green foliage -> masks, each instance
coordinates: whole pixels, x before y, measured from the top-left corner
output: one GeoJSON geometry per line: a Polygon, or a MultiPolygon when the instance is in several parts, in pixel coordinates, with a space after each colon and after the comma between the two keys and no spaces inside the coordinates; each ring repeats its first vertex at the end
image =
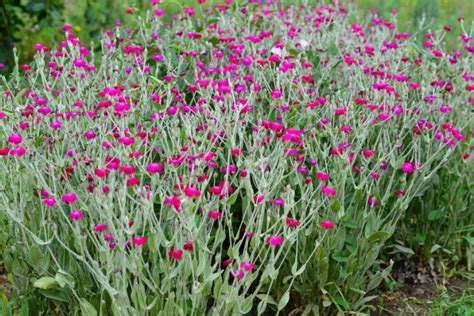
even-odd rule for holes
{"type": "MultiPolygon", "coordinates": [[[[419,91],[412,91],[405,82],[392,82],[401,100],[389,92],[372,89],[375,78],[362,74],[360,65],[347,62],[345,52],[357,52],[362,44],[360,35],[349,33],[350,26],[345,15],[334,14],[334,19],[314,31],[298,18],[300,10],[288,13],[312,49],[305,50],[292,37],[282,49],[300,63],[312,60],[311,71],[299,67],[283,72],[276,66],[252,66],[239,71],[251,74],[254,82],[265,88],[244,94],[255,107],[247,113],[231,110],[236,104],[234,91],[223,101],[216,101],[214,89],[190,87],[196,82],[197,61],[226,68],[228,60],[215,58],[209,53],[219,49],[232,56],[235,52],[204,27],[218,22],[232,35],[244,36],[267,30],[283,33],[288,30],[282,19],[267,20],[257,16],[258,7],[249,7],[251,19],[236,13],[226,16],[198,13],[196,17],[170,16],[182,10],[170,0],[162,5],[169,12],[163,17],[136,15],[129,19],[134,28],[117,27],[113,34],[106,34],[91,55],[84,54],[79,44],[58,48],[61,57],[37,52],[31,71],[14,71],[11,80],[2,82],[0,107],[7,117],[0,121],[2,147],[9,135],[18,132],[18,121],[27,119],[19,112],[43,96],[54,113],[44,115],[23,132],[27,154],[21,157],[6,155],[0,159],[0,215],[2,262],[9,274],[13,300],[2,300],[1,311],[7,314],[17,305],[24,314],[32,310],[89,315],[179,315],[201,311],[210,314],[278,313],[303,306],[308,313],[363,312],[372,292],[389,274],[394,263],[381,255],[387,247],[392,258],[418,257],[433,263],[439,253],[456,254],[470,266],[466,245],[472,249],[471,185],[468,175],[469,165],[457,156],[471,146],[468,142],[453,148],[433,138],[431,129],[418,135],[412,131],[422,119],[439,126],[449,118],[468,136],[470,108],[463,107],[468,91],[440,91],[439,96],[453,103],[454,111],[447,113],[429,109],[422,97],[437,92],[431,86],[432,74],[449,79],[456,88],[465,86],[458,67],[469,64],[469,58],[461,55],[458,66],[433,57],[430,51],[417,46],[415,37],[400,42],[400,50],[377,51],[365,57],[366,67],[378,68],[383,61],[422,85],[419,91]],[[279,132],[264,129],[263,119],[275,120],[280,113],[268,91],[279,87],[285,95],[281,102],[290,105],[280,120],[284,126],[301,132],[302,143],[281,142],[279,132]],[[248,176],[222,172],[201,162],[191,165],[169,162],[188,149],[194,155],[213,151],[220,166],[232,163],[249,171],[248,176]],[[139,186],[127,186],[125,172],[113,170],[104,179],[93,174],[113,157],[134,165],[139,186]],[[403,112],[396,114],[387,109],[390,119],[379,119],[382,109],[374,110],[353,102],[359,94],[381,105],[403,102],[403,112]],[[171,259],[168,251],[180,247],[190,239],[196,247],[178,260],[171,259]],[[235,192],[228,196],[211,194],[210,188],[222,182],[231,181],[235,192]],[[304,106],[314,98],[303,91],[311,86],[328,100],[312,109],[304,106]],[[186,180],[203,192],[198,198],[183,195],[180,189],[186,180]],[[175,102],[182,106],[199,103],[203,110],[170,114],[175,102]],[[244,261],[257,264],[241,279],[231,275],[244,261]],[[104,222],[115,238],[113,247],[94,226],[104,222]],[[146,172],[148,163],[160,161],[167,165],[160,175],[146,172]],[[64,193],[75,191],[80,199],[74,206],[60,202],[64,193]],[[129,148],[116,141],[122,132],[138,139],[129,148]],[[413,172],[401,172],[404,161],[424,163],[413,172]],[[37,191],[44,189],[59,203],[48,206],[37,191]],[[267,236],[285,236],[283,245],[269,246],[267,236]],[[182,208],[174,209],[164,199],[179,195],[182,208]],[[404,56],[427,60],[417,66],[399,61],[404,56]],[[328,183],[316,179],[316,170],[332,172],[328,183]],[[203,33],[202,40],[176,34],[183,30],[203,33]],[[290,145],[305,153],[302,159],[287,154],[290,145]],[[309,71],[314,83],[293,82],[309,71]],[[335,229],[324,230],[320,224],[324,219],[336,223],[335,229]],[[76,206],[84,211],[84,219],[70,218],[76,206]],[[206,213],[213,209],[221,211],[222,218],[212,220],[206,213]],[[136,236],[148,236],[148,242],[142,246],[132,242],[136,236]],[[289,216],[302,221],[295,228],[284,223],[289,216]],[[55,76],[46,65],[51,61],[61,66],[55,76]],[[324,185],[335,187],[334,194],[322,194],[324,185]],[[76,100],[81,100],[81,115],[74,116],[76,100]],[[267,197],[261,205],[252,198],[259,193],[267,197]],[[49,125],[59,118],[63,124],[57,131],[49,125]],[[244,155],[229,154],[233,147],[243,148],[244,155]],[[95,139],[84,138],[85,131],[97,131],[95,139]],[[374,150],[373,157],[360,154],[366,147],[374,150]],[[285,205],[271,205],[271,199],[285,199],[285,205]],[[109,111],[96,105],[113,100],[109,111]],[[347,135],[340,130],[343,123],[353,130],[347,135]],[[205,181],[195,180],[200,173],[210,176],[205,181]],[[129,101],[130,111],[116,110],[129,101]],[[74,64],[82,58],[91,68],[74,64]],[[344,105],[348,115],[335,114],[344,105]],[[160,63],[153,58],[155,53],[163,54],[160,63]],[[309,158],[317,159],[317,166],[305,162],[309,158]],[[308,174],[298,171],[300,166],[308,166],[308,174]],[[146,142],[136,136],[146,131],[146,142]],[[227,257],[233,260],[227,268],[223,262],[227,257]],[[254,233],[252,238],[243,237],[246,231],[254,233]],[[106,141],[113,143],[112,149],[102,145],[106,141]],[[259,123],[259,134],[250,129],[259,123]],[[139,45],[138,53],[126,51],[139,45]],[[244,35],[238,27],[249,26],[244,35]],[[22,92],[31,88],[37,95],[22,92]],[[205,53],[194,57],[189,51],[205,53]],[[111,191],[99,190],[110,184],[111,191]],[[321,118],[330,118],[322,127],[321,118]],[[197,131],[206,122],[206,131],[197,131]],[[369,172],[380,172],[378,179],[369,172]],[[402,196],[394,193],[403,187],[402,196]],[[369,197],[379,204],[369,204],[369,197]],[[315,181],[306,181],[309,174],[315,181]]],[[[88,1],[76,4],[76,11],[60,18],[71,21],[84,15],[89,22],[75,33],[96,37],[101,23],[110,23],[107,13],[124,4],[88,1]]],[[[369,41],[380,48],[392,31],[381,28],[369,35],[369,41]]],[[[274,39],[246,44],[249,51],[273,49],[274,39]]],[[[42,12],[54,9],[52,5],[33,5],[39,23],[42,12]]],[[[209,79],[239,80],[219,74],[209,73],[209,79]]],[[[31,23],[9,7],[23,26],[31,23]]],[[[34,10],[25,1],[20,10],[34,10]]],[[[57,29],[63,20],[53,20],[57,29]]]]}
{"type": "Polygon", "coordinates": [[[4,30],[0,35],[0,62],[6,63],[6,67],[0,70],[7,73],[11,72],[14,63],[12,47],[16,47],[19,55],[20,63],[31,62],[35,51],[32,45],[40,43],[48,47],[62,39],[61,27],[66,23],[73,24],[73,32],[78,34],[87,46],[93,41],[99,42],[101,30],[110,27],[116,22],[124,20],[126,15],[125,10],[130,4],[135,4],[136,11],[146,7],[147,1],[135,1],[127,0],[123,1],[107,0],[83,0],[79,1],[67,0],[5,0],[0,3],[0,30],[4,30]]]}
{"type": "Polygon", "coordinates": [[[378,10],[378,15],[387,18],[390,16],[390,10],[397,9],[398,25],[399,31],[414,33],[419,41],[423,38],[424,32],[419,31],[420,28],[426,32],[432,31],[444,25],[452,25],[452,31],[446,35],[444,39],[449,47],[454,47],[458,37],[461,32],[470,32],[471,23],[474,18],[474,2],[461,0],[386,0],[382,1],[376,0],[356,0],[356,7],[361,9],[359,14],[373,8],[378,10]],[[457,18],[463,18],[467,23],[467,30],[463,30],[457,22],[457,18]]]}

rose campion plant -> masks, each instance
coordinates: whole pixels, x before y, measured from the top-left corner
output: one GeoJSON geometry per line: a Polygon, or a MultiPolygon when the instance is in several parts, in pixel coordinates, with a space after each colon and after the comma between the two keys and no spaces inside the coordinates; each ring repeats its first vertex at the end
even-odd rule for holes
{"type": "MultiPolygon", "coordinates": [[[[48,48],[38,42],[34,64],[17,67],[10,79],[0,82],[0,223],[10,246],[1,257],[18,293],[35,293],[46,310],[56,307],[67,313],[126,315],[237,314],[272,314],[306,305],[313,314],[367,311],[367,293],[376,288],[389,273],[393,264],[378,256],[412,205],[447,177],[464,177],[462,170],[472,159],[470,116],[474,100],[470,94],[474,77],[469,71],[473,49],[466,33],[455,51],[446,50],[437,39],[426,45],[395,28],[395,14],[386,20],[378,17],[363,22],[342,5],[280,5],[271,1],[216,4],[212,9],[202,0],[171,17],[169,5],[150,0],[151,14],[128,10],[131,27],[116,23],[114,30],[104,30],[99,52],[88,48],[66,24],[62,41],[48,48]]],[[[463,198],[456,205],[464,211],[467,201],[463,198]]],[[[438,30],[432,37],[441,39],[445,30],[438,30]]]]}

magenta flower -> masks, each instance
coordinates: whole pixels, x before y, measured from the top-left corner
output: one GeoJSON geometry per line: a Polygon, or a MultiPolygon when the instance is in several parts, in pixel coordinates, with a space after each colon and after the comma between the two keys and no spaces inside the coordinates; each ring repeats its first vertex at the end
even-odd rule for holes
{"type": "Polygon", "coordinates": [[[19,144],[22,142],[23,138],[20,134],[11,134],[8,138],[8,142],[11,143],[18,145],[19,144]]]}
{"type": "Polygon", "coordinates": [[[248,231],[244,233],[244,236],[250,238],[251,238],[255,235],[253,234],[255,233],[248,231]]]}
{"type": "Polygon", "coordinates": [[[375,153],[375,151],[370,149],[366,149],[364,150],[363,151],[363,155],[366,157],[370,157],[374,155],[375,153]]]}
{"type": "Polygon", "coordinates": [[[129,186],[134,186],[138,185],[140,180],[136,177],[131,177],[126,180],[126,185],[129,186]]]}
{"type": "Polygon", "coordinates": [[[163,171],[163,165],[159,163],[150,163],[149,165],[148,163],[146,170],[151,173],[159,173],[163,171]]]}
{"type": "Polygon", "coordinates": [[[334,228],[335,227],[334,223],[328,220],[327,220],[320,222],[320,226],[324,228],[329,230],[334,228]]]}
{"type": "MultiPolygon", "coordinates": [[[[126,165],[122,165],[119,170],[122,173],[126,173],[130,175],[134,173],[135,173],[135,167],[133,165],[127,164],[126,165]]],[[[110,163],[109,165],[106,167],[109,167],[110,163]]]]}
{"type": "Polygon", "coordinates": [[[20,157],[24,155],[26,152],[26,148],[24,147],[16,147],[10,150],[10,155],[15,156],[15,155],[20,157]]]}
{"type": "Polygon", "coordinates": [[[240,265],[240,267],[248,271],[251,271],[255,266],[255,264],[250,262],[242,262],[240,265]]]}
{"type": "Polygon", "coordinates": [[[300,225],[300,221],[297,220],[289,217],[288,216],[285,220],[286,224],[290,227],[295,227],[300,225]]]}
{"type": "Polygon", "coordinates": [[[99,178],[105,178],[109,172],[107,169],[102,168],[98,168],[94,170],[94,174],[99,178]]]}
{"type": "Polygon", "coordinates": [[[209,213],[209,217],[214,218],[212,219],[217,219],[222,217],[222,213],[214,210],[211,210],[209,213]]]}
{"type": "Polygon", "coordinates": [[[77,199],[77,197],[75,193],[73,192],[69,192],[62,196],[61,201],[68,204],[74,203],[77,199]]]}
{"type": "Polygon", "coordinates": [[[232,270],[230,273],[233,277],[241,279],[245,276],[245,272],[242,270],[232,270]]]}
{"type": "Polygon", "coordinates": [[[370,195],[368,198],[368,205],[371,206],[378,206],[379,204],[379,203],[375,197],[374,195],[370,195]]]}
{"type": "Polygon", "coordinates": [[[84,134],[85,137],[89,139],[94,139],[96,137],[96,133],[95,133],[92,131],[86,131],[84,134]]]}
{"type": "Polygon", "coordinates": [[[108,233],[104,235],[104,240],[107,241],[113,241],[114,239],[114,237],[112,233],[108,233]]]}
{"type": "Polygon", "coordinates": [[[274,98],[281,98],[283,95],[281,91],[279,90],[274,90],[271,92],[271,96],[274,98]]]}
{"type": "Polygon", "coordinates": [[[99,223],[97,224],[96,224],[94,228],[95,232],[99,232],[103,231],[107,229],[107,225],[103,223],[99,223]]]}
{"type": "Polygon", "coordinates": [[[56,200],[53,198],[49,198],[51,197],[47,198],[44,200],[44,204],[48,206],[54,206],[56,204],[56,200]]]}
{"type": "Polygon", "coordinates": [[[323,172],[317,172],[316,175],[317,178],[323,181],[325,181],[329,180],[329,173],[323,172]]]}
{"type": "Polygon", "coordinates": [[[257,195],[253,197],[254,202],[256,203],[260,203],[264,201],[264,196],[262,195],[257,195]]]}
{"type": "Polygon", "coordinates": [[[272,235],[267,238],[267,243],[268,243],[272,246],[277,246],[282,244],[284,240],[285,239],[281,236],[276,235],[272,235]]]}
{"type": "Polygon", "coordinates": [[[197,188],[193,187],[186,187],[184,190],[184,192],[186,196],[191,198],[195,197],[199,197],[201,194],[201,193],[197,188]]]}
{"type": "Polygon", "coordinates": [[[135,139],[131,137],[126,137],[126,136],[124,137],[120,137],[118,140],[118,142],[124,144],[126,146],[128,146],[135,143],[135,139]]]}
{"type": "Polygon", "coordinates": [[[169,205],[173,205],[176,211],[180,211],[181,201],[177,196],[173,196],[169,197],[166,197],[164,201],[164,203],[169,205]]]}
{"type": "Polygon", "coordinates": [[[404,162],[402,166],[402,171],[406,173],[413,173],[414,171],[414,167],[413,163],[409,162],[404,162]]]}
{"type": "Polygon", "coordinates": [[[281,199],[276,199],[272,201],[272,204],[277,205],[284,205],[285,203],[284,199],[279,198],[281,199]]]}
{"type": "Polygon", "coordinates": [[[84,217],[84,212],[83,212],[80,210],[76,210],[72,211],[69,215],[69,218],[72,219],[80,219],[84,217]]]}
{"type": "Polygon", "coordinates": [[[177,250],[172,250],[168,251],[168,255],[171,257],[176,260],[180,260],[182,259],[183,251],[184,250],[179,249],[177,250]]]}
{"type": "Polygon", "coordinates": [[[135,245],[143,245],[147,243],[148,239],[146,236],[137,236],[132,238],[132,243],[135,245]]]}
{"type": "Polygon", "coordinates": [[[191,241],[187,241],[189,242],[184,243],[183,248],[188,251],[192,251],[194,248],[193,242],[191,241]]]}
{"type": "Polygon", "coordinates": [[[323,186],[321,190],[322,193],[329,196],[333,196],[337,194],[337,192],[335,188],[328,186],[323,186]]]}

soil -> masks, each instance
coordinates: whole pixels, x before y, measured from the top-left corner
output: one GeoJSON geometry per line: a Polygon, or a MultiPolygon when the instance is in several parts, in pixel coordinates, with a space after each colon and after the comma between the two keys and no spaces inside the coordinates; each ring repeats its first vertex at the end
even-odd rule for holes
{"type": "Polygon", "coordinates": [[[7,277],[6,271],[0,266],[0,295],[3,291],[7,297],[9,297],[10,291],[9,283],[7,277]]]}
{"type": "Polygon", "coordinates": [[[430,311],[432,310],[434,301],[438,299],[440,295],[439,287],[444,286],[449,296],[454,298],[459,296],[468,289],[474,291],[474,281],[459,276],[455,276],[447,279],[425,268],[419,267],[413,270],[408,270],[395,267],[394,271],[392,271],[392,276],[401,286],[394,290],[380,289],[375,294],[379,296],[370,303],[378,310],[369,314],[374,316],[397,315],[431,315],[430,311]]]}
{"type": "MultiPolygon", "coordinates": [[[[458,296],[468,289],[474,292],[474,281],[457,276],[453,277],[448,280],[444,279],[439,275],[429,271],[424,268],[419,268],[411,271],[402,269],[395,267],[391,274],[399,283],[403,285],[392,291],[382,288],[373,293],[379,297],[370,303],[375,311],[370,313],[371,316],[402,315],[418,315],[422,316],[429,315],[434,302],[439,296],[439,286],[444,286],[447,290],[448,295],[454,297],[458,296]]],[[[10,293],[10,288],[6,272],[0,265],[0,294],[4,293],[8,299],[10,293]]]]}

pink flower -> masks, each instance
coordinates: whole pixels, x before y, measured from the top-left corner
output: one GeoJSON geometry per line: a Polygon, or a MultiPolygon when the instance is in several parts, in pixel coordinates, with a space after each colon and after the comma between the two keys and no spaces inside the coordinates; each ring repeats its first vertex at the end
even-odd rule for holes
{"type": "Polygon", "coordinates": [[[284,240],[284,238],[282,236],[272,235],[267,238],[267,243],[268,243],[272,246],[277,246],[282,244],[284,240]]]}
{"type": "Polygon", "coordinates": [[[86,131],[84,134],[85,137],[89,139],[92,139],[96,137],[96,133],[95,133],[92,131],[86,131]]]}
{"type": "Polygon", "coordinates": [[[104,240],[107,241],[113,241],[114,239],[114,237],[112,233],[108,233],[104,235],[104,240]]]}
{"type": "Polygon", "coordinates": [[[242,262],[240,265],[240,267],[248,271],[252,270],[255,266],[255,264],[250,262],[242,262]]]}
{"type": "Polygon", "coordinates": [[[164,201],[164,203],[169,205],[173,205],[176,211],[179,211],[180,209],[181,202],[179,198],[176,196],[172,196],[170,197],[166,197],[164,201]]]}
{"type": "Polygon", "coordinates": [[[232,270],[230,273],[233,277],[241,279],[245,276],[245,272],[242,270],[232,270]]]}
{"type": "Polygon", "coordinates": [[[140,180],[136,177],[131,177],[126,180],[126,185],[129,186],[134,186],[138,185],[140,180]]]}
{"type": "Polygon", "coordinates": [[[300,225],[300,221],[297,220],[289,217],[288,216],[285,220],[287,225],[290,227],[295,227],[300,225]]]}
{"type": "Polygon", "coordinates": [[[119,170],[122,173],[126,173],[130,175],[134,173],[135,173],[135,167],[133,165],[127,164],[126,165],[122,165],[119,170]]]}
{"type": "Polygon", "coordinates": [[[163,171],[163,165],[159,163],[150,163],[149,165],[148,163],[146,170],[151,173],[158,173],[163,171]]]}
{"type": "Polygon", "coordinates": [[[8,142],[11,143],[18,145],[19,144],[22,142],[23,138],[20,134],[11,134],[8,138],[8,142]]]}
{"type": "Polygon", "coordinates": [[[118,140],[118,142],[124,144],[126,146],[128,146],[134,143],[135,143],[135,139],[131,137],[120,137],[118,140]]]}
{"type": "Polygon", "coordinates": [[[61,200],[65,203],[70,204],[70,203],[74,203],[77,199],[77,197],[75,193],[73,192],[69,192],[62,196],[61,200]]]}
{"type": "Polygon", "coordinates": [[[413,173],[414,169],[414,167],[413,163],[409,162],[404,162],[402,166],[402,171],[406,173],[413,173]]]}
{"type": "Polygon", "coordinates": [[[148,238],[145,236],[137,236],[132,238],[132,243],[135,245],[143,245],[147,243],[148,238]]]}
{"type": "Polygon", "coordinates": [[[333,196],[337,194],[337,193],[336,189],[333,188],[329,186],[323,186],[321,190],[322,193],[329,196],[333,196]]]}
{"type": "Polygon", "coordinates": [[[168,251],[168,255],[171,257],[176,260],[180,260],[182,259],[183,251],[184,250],[179,249],[177,250],[172,250],[168,251]]]}
{"type": "Polygon", "coordinates": [[[109,172],[107,169],[102,168],[98,168],[94,170],[94,174],[99,178],[105,178],[109,172]]]}
{"type": "Polygon", "coordinates": [[[69,218],[72,219],[80,219],[84,217],[84,213],[80,210],[75,210],[73,211],[69,214],[69,218]]]}
{"type": "Polygon", "coordinates": [[[375,151],[370,149],[366,149],[364,150],[363,151],[363,155],[366,157],[370,157],[374,155],[375,153],[375,151]]]}
{"type": "Polygon", "coordinates": [[[370,195],[368,198],[368,205],[371,206],[378,206],[379,204],[379,203],[376,199],[374,195],[370,195]]]}
{"type": "Polygon", "coordinates": [[[332,221],[327,220],[320,222],[320,226],[326,229],[333,229],[335,227],[334,223],[330,222],[332,221]]]}
{"type": "Polygon", "coordinates": [[[282,93],[280,90],[274,90],[271,92],[271,96],[274,98],[281,98],[283,94],[282,93]]]}
{"type": "Polygon", "coordinates": [[[244,233],[244,236],[250,238],[251,238],[255,235],[253,234],[255,233],[248,231],[244,233]]]}
{"type": "Polygon", "coordinates": [[[371,171],[370,176],[375,179],[379,179],[380,178],[380,174],[377,172],[372,172],[371,171]]]}
{"type": "Polygon", "coordinates": [[[96,224],[94,230],[96,231],[94,232],[99,232],[103,231],[107,229],[107,225],[103,223],[100,223],[96,224]]]}
{"type": "Polygon", "coordinates": [[[188,251],[192,251],[194,249],[193,242],[191,241],[189,241],[185,243],[184,244],[183,248],[188,251]]]}
{"type": "Polygon", "coordinates": [[[264,196],[262,195],[257,195],[253,197],[253,199],[255,203],[259,203],[264,201],[264,196]]]}
{"type": "Polygon", "coordinates": [[[214,210],[211,210],[209,213],[209,217],[214,218],[212,219],[217,219],[222,217],[222,213],[214,210]]]}
{"type": "Polygon", "coordinates": [[[202,194],[201,193],[197,188],[193,187],[186,187],[184,190],[184,192],[186,196],[191,198],[194,197],[198,197],[202,194]]]}
{"type": "Polygon", "coordinates": [[[284,205],[285,203],[284,199],[276,199],[272,201],[272,204],[277,205],[284,205]]]}
{"type": "Polygon", "coordinates": [[[327,181],[329,178],[329,173],[323,172],[317,172],[316,175],[317,178],[323,181],[327,181]]]}
{"type": "Polygon", "coordinates": [[[23,156],[26,152],[26,148],[24,147],[16,147],[10,150],[10,155],[14,156],[15,155],[20,157],[23,156]]]}
{"type": "Polygon", "coordinates": [[[56,200],[53,198],[47,198],[44,200],[44,204],[48,206],[54,206],[56,204],[56,200]]]}

